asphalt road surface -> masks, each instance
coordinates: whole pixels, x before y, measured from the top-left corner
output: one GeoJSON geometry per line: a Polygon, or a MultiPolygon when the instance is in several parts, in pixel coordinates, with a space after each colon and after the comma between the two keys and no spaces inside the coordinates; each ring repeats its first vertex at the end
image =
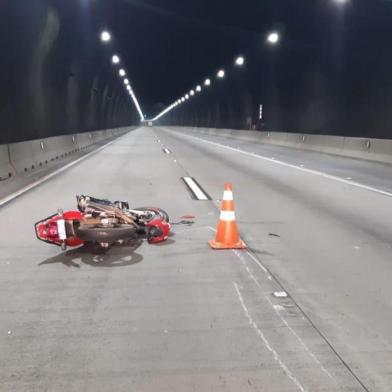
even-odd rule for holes
{"type": "Polygon", "coordinates": [[[170,128],[140,128],[0,208],[0,391],[8,391],[272,391],[392,391],[391,223],[392,185],[391,166],[271,146],[262,146],[215,136],[186,135],[170,128]],[[105,254],[92,254],[83,248],[64,252],[34,239],[33,223],[61,209],[75,208],[75,194],[86,194],[112,199],[129,200],[132,206],[155,205],[168,210],[173,222],[180,222],[183,215],[195,215],[194,225],[174,224],[172,237],[165,244],[154,246],[139,242],[127,247],[114,247],[105,254]],[[233,182],[237,218],[241,235],[248,245],[247,251],[211,251],[206,242],[213,237],[219,214],[218,208],[225,181],[233,182]],[[182,180],[184,176],[192,176],[214,200],[196,201],[182,180]]]}

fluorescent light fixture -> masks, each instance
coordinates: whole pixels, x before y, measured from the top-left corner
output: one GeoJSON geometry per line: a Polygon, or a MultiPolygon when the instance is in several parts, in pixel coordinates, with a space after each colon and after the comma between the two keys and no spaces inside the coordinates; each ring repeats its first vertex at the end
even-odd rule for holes
{"type": "Polygon", "coordinates": [[[113,55],[112,58],[112,62],[113,64],[117,64],[120,63],[120,59],[118,55],[113,55]]]}
{"type": "Polygon", "coordinates": [[[224,78],[225,76],[225,71],[222,69],[218,71],[217,76],[219,78],[224,78]]]}
{"type": "MultiPolygon", "coordinates": [[[[189,99],[189,95],[187,93],[186,95],[182,97],[173,103],[161,112],[155,117],[153,119],[147,120],[146,121],[154,122],[177,107],[177,106],[182,104],[184,102],[189,99]]],[[[197,86],[195,91],[201,91],[201,86],[197,86]]],[[[192,89],[189,94],[194,95],[195,93],[194,89],[193,91],[192,89]]]]}
{"type": "Polygon", "coordinates": [[[107,31],[102,31],[101,35],[100,36],[101,41],[106,43],[111,41],[111,34],[107,31]]]}
{"type": "Polygon", "coordinates": [[[126,84],[126,88],[131,97],[135,107],[137,110],[140,117],[140,121],[143,122],[144,120],[144,116],[142,110],[134,92],[132,88],[128,79],[124,79],[124,83],[126,84]]]}
{"type": "Polygon", "coordinates": [[[204,82],[205,87],[206,86],[210,86],[211,85],[211,81],[208,77],[204,82]]]}
{"type": "Polygon", "coordinates": [[[278,32],[270,32],[267,36],[267,41],[269,44],[274,45],[278,43],[280,39],[280,36],[278,32]]]}
{"type": "Polygon", "coordinates": [[[120,69],[119,71],[119,75],[122,77],[123,77],[127,74],[126,73],[124,69],[120,69]]]}
{"type": "Polygon", "coordinates": [[[238,66],[243,66],[245,62],[245,60],[243,56],[240,56],[235,60],[235,64],[238,66]]]}

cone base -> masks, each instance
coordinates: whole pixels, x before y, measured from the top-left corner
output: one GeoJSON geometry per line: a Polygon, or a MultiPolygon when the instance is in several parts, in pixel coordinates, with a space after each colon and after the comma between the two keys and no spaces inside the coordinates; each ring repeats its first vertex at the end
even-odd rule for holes
{"type": "Polygon", "coordinates": [[[244,249],[246,248],[246,244],[241,240],[234,244],[227,244],[219,243],[214,240],[209,240],[208,243],[212,249],[220,250],[231,249],[244,249]]]}

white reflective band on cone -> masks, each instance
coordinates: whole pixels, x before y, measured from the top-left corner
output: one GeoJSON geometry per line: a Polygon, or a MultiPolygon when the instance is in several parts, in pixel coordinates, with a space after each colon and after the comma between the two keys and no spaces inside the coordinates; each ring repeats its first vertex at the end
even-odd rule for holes
{"type": "Polygon", "coordinates": [[[221,211],[220,216],[220,220],[225,221],[235,221],[235,212],[233,211],[221,211]]]}
{"type": "Polygon", "coordinates": [[[231,191],[224,191],[223,198],[224,201],[233,201],[233,192],[231,191]]]}

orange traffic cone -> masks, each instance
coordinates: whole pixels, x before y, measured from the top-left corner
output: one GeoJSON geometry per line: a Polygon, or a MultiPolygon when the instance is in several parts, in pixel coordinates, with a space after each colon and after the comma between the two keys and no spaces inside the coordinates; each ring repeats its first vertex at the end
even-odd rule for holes
{"type": "Polygon", "coordinates": [[[209,245],[214,249],[242,249],[246,248],[245,243],[239,237],[237,225],[235,217],[233,196],[232,187],[232,183],[226,183],[221,208],[220,219],[218,224],[216,237],[215,240],[210,240],[209,245]]]}

